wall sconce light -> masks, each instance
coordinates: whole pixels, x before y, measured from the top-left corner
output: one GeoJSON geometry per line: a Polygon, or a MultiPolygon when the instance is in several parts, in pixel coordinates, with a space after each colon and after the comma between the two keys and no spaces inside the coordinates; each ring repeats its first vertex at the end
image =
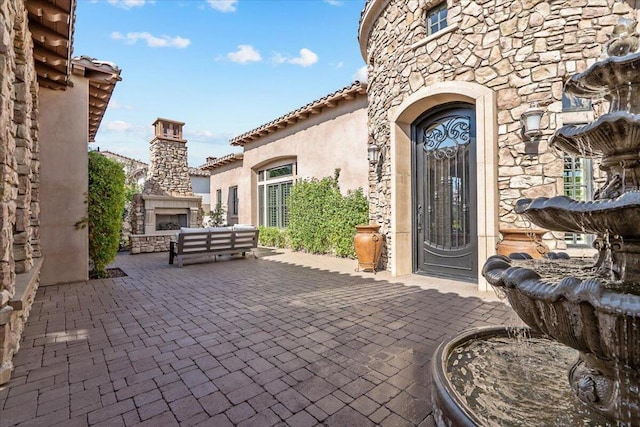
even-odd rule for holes
{"type": "Polygon", "coordinates": [[[545,110],[536,103],[532,103],[527,110],[522,113],[520,118],[521,126],[521,137],[525,144],[525,155],[534,156],[538,156],[538,144],[542,135],[541,126],[541,119],[545,112],[545,110]]]}
{"type": "Polygon", "coordinates": [[[373,143],[371,143],[368,148],[368,158],[370,165],[374,165],[379,162],[380,152],[380,148],[377,144],[373,143]]]}

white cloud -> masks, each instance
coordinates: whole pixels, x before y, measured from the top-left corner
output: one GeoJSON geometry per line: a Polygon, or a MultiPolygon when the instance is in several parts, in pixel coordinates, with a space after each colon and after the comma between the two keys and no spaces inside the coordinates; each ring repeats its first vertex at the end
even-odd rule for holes
{"type": "Polygon", "coordinates": [[[344,64],[344,62],[340,61],[340,62],[330,64],[337,69],[339,69],[343,68],[344,64]]]}
{"type": "Polygon", "coordinates": [[[324,0],[324,2],[330,5],[335,6],[341,6],[343,5],[343,1],[339,0],[324,0]]]}
{"type": "Polygon", "coordinates": [[[191,130],[187,131],[185,130],[184,136],[186,140],[193,141],[199,141],[203,142],[212,141],[227,141],[234,136],[230,134],[222,134],[213,132],[209,130],[191,130]]]}
{"type": "Polygon", "coordinates": [[[235,12],[237,9],[238,0],[206,0],[210,7],[221,12],[235,12]]]}
{"type": "Polygon", "coordinates": [[[356,80],[365,83],[369,80],[368,79],[367,66],[365,65],[360,68],[356,71],[352,77],[352,80],[356,80]]]}
{"type": "Polygon", "coordinates": [[[121,104],[119,101],[111,99],[108,105],[109,110],[110,109],[119,110],[133,110],[134,108],[133,106],[129,105],[121,104]]]}
{"type": "Polygon", "coordinates": [[[286,62],[304,67],[308,67],[318,62],[318,55],[312,51],[306,48],[302,48],[300,51],[300,57],[290,59],[286,62]]]}
{"type": "Polygon", "coordinates": [[[239,45],[237,51],[228,53],[227,58],[231,61],[237,63],[245,64],[249,62],[261,62],[262,58],[259,52],[250,45],[239,45]]]}
{"type": "Polygon", "coordinates": [[[113,32],[110,37],[115,40],[122,40],[128,44],[134,44],[139,40],[144,40],[149,47],[166,47],[185,48],[190,45],[191,41],[187,38],[179,37],[181,36],[172,37],[164,35],[160,36],[155,36],[147,32],[131,32],[124,35],[119,32],[113,32]]]}
{"type": "Polygon", "coordinates": [[[131,123],[119,120],[115,120],[113,121],[109,121],[101,124],[101,130],[112,132],[125,132],[133,130],[135,127],[135,125],[131,123]]]}
{"type": "Polygon", "coordinates": [[[318,62],[318,55],[312,51],[306,48],[302,48],[300,51],[300,56],[291,58],[277,52],[272,54],[271,60],[274,65],[278,65],[284,63],[299,65],[303,67],[307,67],[312,65],[318,62]]]}
{"type": "Polygon", "coordinates": [[[287,60],[287,58],[281,54],[279,53],[276,53],[272,54],[271,60],[274,65],[278,65],[286,62],[287,60]]]}
{"type": "Polygon", "coordinates": [[[146,4],[154,3],[153,1],[143,0],[108,0],[108,3],[117,7],[123,8],[126,9],[130,9],[136,7],[141,7],[145,5],[146,4]]]}
{"type": "Polygon", "coordinates": [[[102,122],[99,133],[110,134],[127,135],[134,136],[142,140],[149,141],[153,133],[152,127],[147,125],[141,125],[121,120],[113,120],[111,121],[102,122]]]}

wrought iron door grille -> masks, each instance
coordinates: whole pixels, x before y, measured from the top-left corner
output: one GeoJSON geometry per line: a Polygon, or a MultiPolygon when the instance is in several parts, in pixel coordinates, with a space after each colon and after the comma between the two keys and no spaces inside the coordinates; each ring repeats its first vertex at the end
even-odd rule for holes
{"type": "Polygon", "coordinates": [[[425,196],[428,201],[425,236],[425,243],[436,248],[448,250],[455,250],[465,248],[472,243],[470,233],[469,190],[469,162],[471,135],[470,116],[450,115],[441,118],[424,130],[422,147],[425,152],[426,170],[425,196]]]}

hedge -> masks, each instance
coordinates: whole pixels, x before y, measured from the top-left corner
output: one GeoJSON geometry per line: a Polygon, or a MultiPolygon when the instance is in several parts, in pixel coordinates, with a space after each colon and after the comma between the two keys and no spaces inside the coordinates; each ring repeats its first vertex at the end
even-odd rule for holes
{"type": "Polygon", "coordinates": [[[339,170],[336,171],[334,178],[326,177],[320,180],[314,178],[297,182],[292,187],[290,196],[288,200],[289,218],[289,224],[287,232],[291,249],[314,253],[332,254],[342,257],[355,257],[353,238],[356,232],[355,225],[368,223],[369,204],[361,189],[349,191],[346,197],[342,195],[338,184],[339,170]]]}
{"type": "Polygon", "coordinates": [[[118,250],[126,193],[124,172],[120,164],[96,152],[89,152],[88,166],[89,172],[88,209],[89,257],[93,266],[90,276],[94,278],[106,276],[106,266],[115,259],[118,250]]]}

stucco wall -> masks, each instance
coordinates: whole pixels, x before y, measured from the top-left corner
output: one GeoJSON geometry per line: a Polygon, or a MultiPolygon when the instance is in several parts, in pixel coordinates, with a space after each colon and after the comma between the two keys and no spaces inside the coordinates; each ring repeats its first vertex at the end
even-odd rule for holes
{"type": "Polygon", "coordinates": [[[42,285],[50,285],[69,282],[83,281],[88,279],[88,238],[87,229],[78,229],[75,224],[87,216],[86,199],[88,188],[88,158],[87,153],[88,133],[87,129],[88,115],[88,79],[72,75],[73,86],[64,91],[58,91],[42,88],[40,92],[40,117],[41,157],[47,160],[41,165],[41,228],[42,250],[45,260],[42,270],[42,285]]]}
{"type": "Polygon", "coordinates": [[[210,180],[211,190],[210,198],[211,202],[211,211],[215,210],[217,201],[216,196],[217,191],[221,189],[221,203],[225,211],[226,224],[231,224],[242,223],[247,224],[256,223],[251,220],[251,207],[250,203],[251,197],[251,187],[249,184],[251,181],[251,170],[244,169],[242,159],[215,169],[215,175],[212,175],[210,180]],[[229,199],[229,189],[238,185],[238,190],[239,208],[237,217],[230,212],[229,199]]]}
{"type": "MultiPolygon", "coordinates": [[[[360,30],[361,47],[368,65],[369,129],[377,143],[394,155],[402,150],[410,156],[410,138],[405,138],[407,126],[427,108],[455,100],[463,100],[496,112],[483,117],[477,115],[479,127],[478,148],[490,166],[484,170],[496,178],[477,177],[487,185],[478,187],[478,197],[486,198],[486,212],[479,219],[479,229],[487,223],[495,223],[502,227],[523,227],[528,225],[512,211],[517,199],[562,194],[563,161],[552,151],[548,150],[547,139],[561,124],[563,81],[570,75],[585,69],[601,54],[602,48],[619,16],[631,12],[628,4],[620,2],[594,1],[565,1],[551,2],[535,0],[517,1],[493,0],[484,3],[448,0],[447,29],[427,37],[425,18],[427,10],[441,2],[435,1],[376,0],[368,2],[360,30]],[[533,160],[523,156],[524,144],[519,135],[521,114],[532,102],[543,102],[548,112],[543,118],[544,135],[540,148],[542,154],[533,160]],[[476,89],[456,88],[456,81],[475,85],[476,89]],[[490,95],[477,95],[486,90],[490,95]]],[[[392,155],[385,162],[381,181],[373,174],[369,177],[372,215],[380,222],[386,235],[388,265],[411,254],[410,240],[396,246],[393,240],[403,237],[390,227],[394,223],[411,222],[412,203],[409,197],[403,205],[391,203],[397,192],[410,194],[411,172],[394,166],[393,159],[403,161],[392,155]]],[[[562,242],[562,233],[548,234],[552,245],[562,242]]],[[[486,249],[492,252],[492,241],[495,236],[487,236],[486,249]]],[[[405,264],[394,273],[401,274],[412,272],[405,264]]]]}
{"type": "Polygon", "coordinates": [[[223,188],[222,196],[223,204],[227,204],[228,188],[237,185],[239,196],[239,223],[258,224],[257,201],[257,171],[284,163],[297,162],[297,179],[332,177],[336,168],[341,169],[339,184],[343,193],[362,187],[367,194],[369,166],[367,159],[367,122],[366,97],[359,96],[353,100],[343,101],[335,107],[326,109],[320,113],[244,145],[244,159],[239,162],[213,169],[211,179],[211,197],[212,209],[215,203],[216,189],[223,188]]]}

